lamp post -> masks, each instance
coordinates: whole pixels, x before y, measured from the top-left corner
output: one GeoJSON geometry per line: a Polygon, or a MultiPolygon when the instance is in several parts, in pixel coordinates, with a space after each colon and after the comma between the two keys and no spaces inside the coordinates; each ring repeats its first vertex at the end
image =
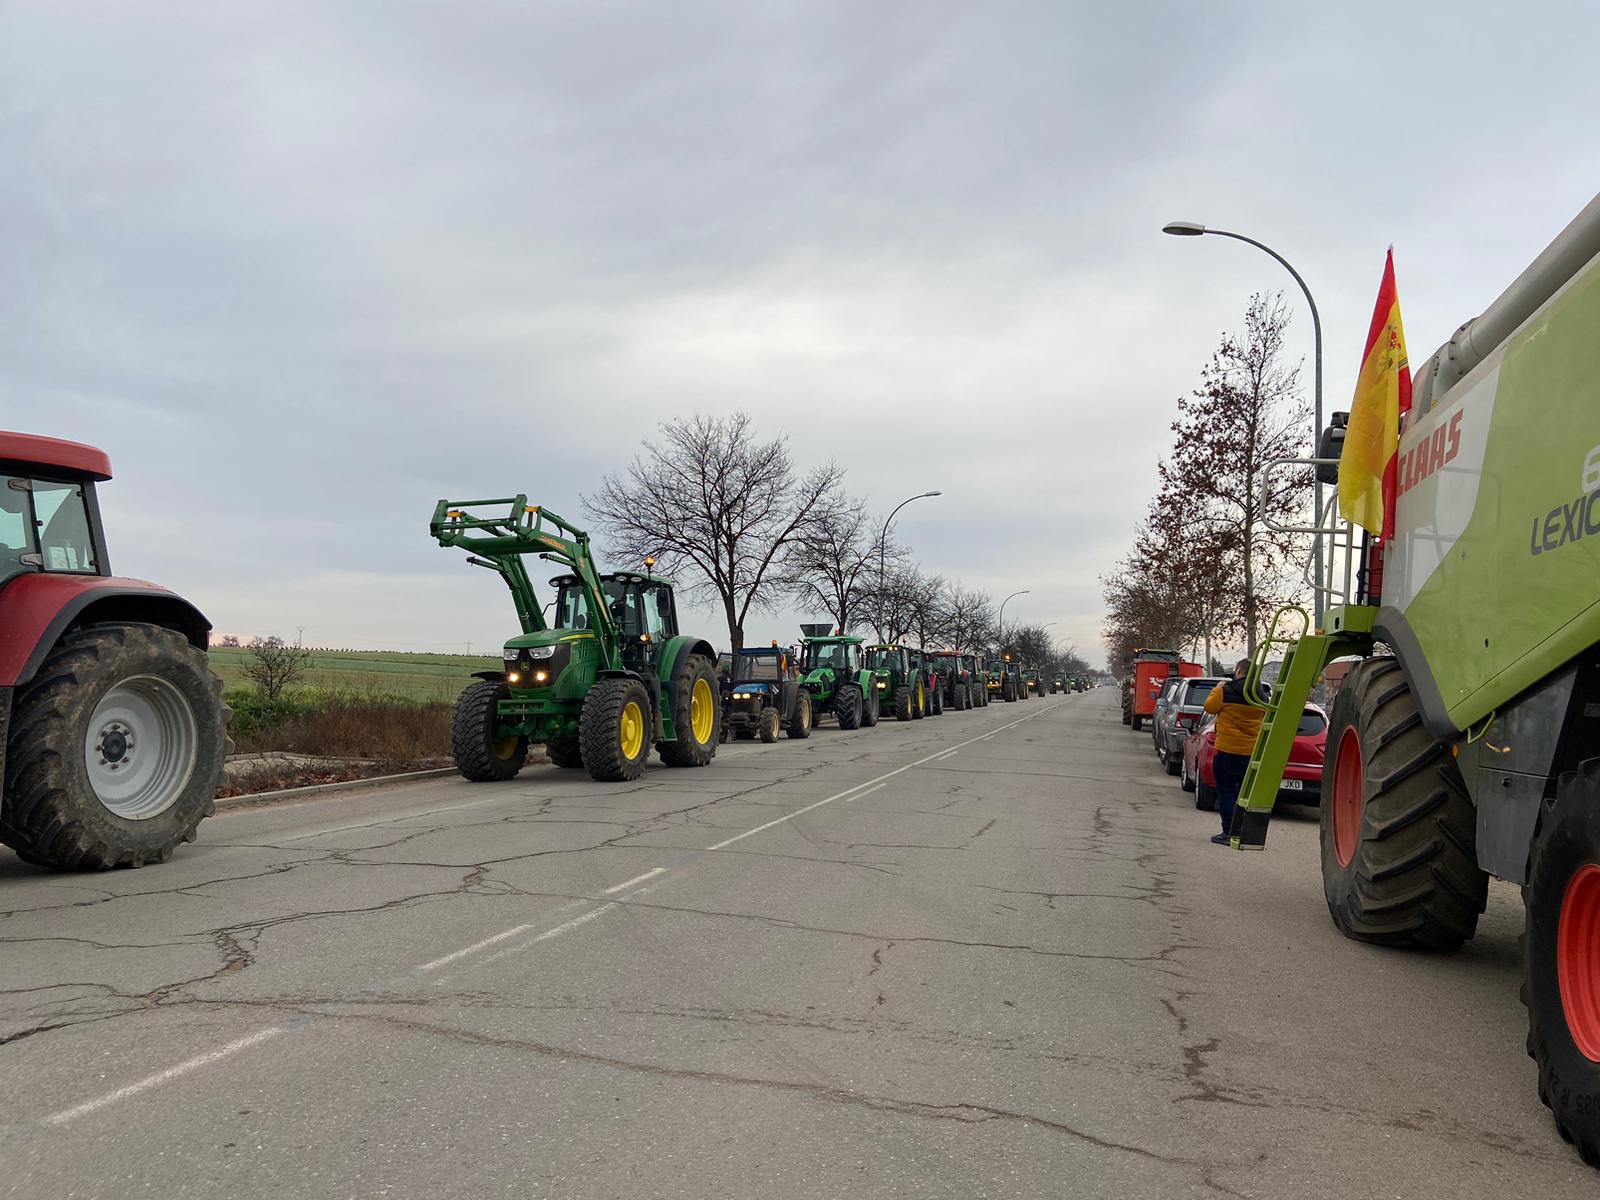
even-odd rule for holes
{"type": "Polygon", "coordinates": [[[886,549],[890,528],[895,515],[908,504],[918,499],[938,497],[943,493],[939,490],[931,490],[907,498],[893,508],[885,522],[880,541],[880,568],[878,610],[878,630],[880,638],[884,636],[883,618],[886,566],[886,549]]]}
{"type": "MultiPolygon", "coordinates": [[[[1175,221],[1163,226],[1163,233],[1175,236],[1199,236],[1208,234],[1242,241],[1268,254],[1287,270],[1301,289],[1311,311],[1314,337],[1314,425],[1312,454],[1316,454],[1323,427],[1322,399],[1323,357],[1320,316],[1312,294],[1298,271],[1279,253],[1262,243],[1245,235],[1208,227],[1197,222],[1175,221]]],[[[1320,531],[1314,535],[1313,559],[1314,611],[1313,629],[1321,629],[1323,613],[1323,576],[1324,572],[1322,538],[1323,502],[1321,481],[1313,479],[1315,527],[1320,531]]]]}
{"type": "Polygon", "coordinates": [[[1003,615],[1005,606],[1009,599],[1014,598],[1019,595],[1028,594],[1030,590],[1025,589],[1013,593],[1007,596],[1001,603],[997,623],[999,627],[999,632],[1001,645],[1000,648],[1003,654],[1005,648],[1006,640],[1004,634],[1003,615]]]}

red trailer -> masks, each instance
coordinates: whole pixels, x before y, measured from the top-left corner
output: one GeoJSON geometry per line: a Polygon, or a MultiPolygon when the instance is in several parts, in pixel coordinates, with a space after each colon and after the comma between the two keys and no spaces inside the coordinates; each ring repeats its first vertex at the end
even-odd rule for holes
{"type": "Polygon", "coordinates": [[[1204,673],[1203,665],[1182,660],[1179,651],[1152,649],[1139,649],[1134,652],[1132,675],[1132,710],[1131,725],[1134,730],[1141,730],[1144,720],[1153,715],[1156,700],[1166,680],[1173,675],[1188,677],[1199,676],[1204,673]]]}

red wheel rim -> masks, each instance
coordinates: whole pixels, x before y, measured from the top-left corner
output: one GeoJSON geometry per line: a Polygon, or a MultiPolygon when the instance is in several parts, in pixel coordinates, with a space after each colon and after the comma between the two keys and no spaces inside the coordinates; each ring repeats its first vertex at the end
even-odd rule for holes
{"type": "Polygon", "coordinates": [[[1578,1050],[1591,1061],[1600,1062],[1600,866],[1586,863],[1572,876],[1564,896],[1557,931],[1557,971],[1559,988],[1567,1027],[1578,1050]]]}
{"type": "Polygon", "coordinates": [[[1359,842],[1363,803],[1364,771],[1359,736],[1352,725],[1344,730],[1340,739],[1335,766],[1331,812],[1335,854],[1341,866],[1349,867],[1359,842]]]}

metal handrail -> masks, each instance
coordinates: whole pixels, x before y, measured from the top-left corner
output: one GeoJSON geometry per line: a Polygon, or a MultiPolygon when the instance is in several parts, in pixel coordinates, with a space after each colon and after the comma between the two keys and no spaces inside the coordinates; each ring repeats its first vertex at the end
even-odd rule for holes
{"type": "MultiPolygon", "coordinates": [[[[1314,541],[1301,575],[1315,597],[1324,598],[1330,603],[1316,605],[1320,609],[1335,603],[1346,604],[1354,598],[1353,577],[1360,555],[1354,526],[1350,521],[1337,519],[1330,525],[1298,525],[1279,522],[1269,515],[1272,475],[1283,467],[1317,467],[1338,464],[1338,459],[1297,457],[1272,460],[1263,465],[1258,515],[1267,528],[1278,533],[1313,535],[1314,541]],[[1331,567],[1331,559],[1341,551],[1344,559],[1341,587],[1334,587],[1334,571],[1326,569],[1321,573],[1325,583],[1319,588],[1314,577],[1314,567],[1320,562],[1331,567]],[[1325,540],[1328,553],[1323,557],[1325,540]]],[[[1327,511],[1337,514],[1336,504],[1327,511]]]]}

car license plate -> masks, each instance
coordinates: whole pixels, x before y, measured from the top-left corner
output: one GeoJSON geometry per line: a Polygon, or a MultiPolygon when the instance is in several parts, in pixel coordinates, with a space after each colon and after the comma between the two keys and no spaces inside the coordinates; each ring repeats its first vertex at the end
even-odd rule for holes
{"type": "Polygon", "coordinates": [[[1294,779],[1285,779],[1281,781],[1281,789],[1288,790],[1298,791],[1302,790],[1302,781],[1294,779]]]}

